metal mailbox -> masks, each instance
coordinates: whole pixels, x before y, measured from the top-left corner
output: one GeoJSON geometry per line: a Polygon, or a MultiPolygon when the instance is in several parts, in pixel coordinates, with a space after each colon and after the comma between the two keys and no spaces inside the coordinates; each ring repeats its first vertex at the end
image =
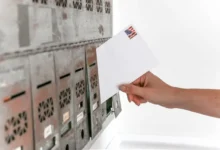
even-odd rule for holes
{"type": "Polygon", "coordinates": [[[96,55],[96,45],[88,45],[86,48],[86,59],[87,77],[88,85],[87,83],[88,89],[88,99],[90,111],[91,127],[91,137],[94,138],[102,128],[102,114],[100,96],[99,84],[98,77],[98,71],[96,55]]]}
{"type": "Polygon", "coordinates": [[[83,148],[89,141],[90,140],[89,133],[89,128],[88,111],[88,107],[86,99],[86,84],[87,86],[86,77],[86,68],[85,55],[85,51],[84,47],[79,47],[75,48],[69,48],[72,49],[73,61],[73,66],[72,64],[73,72],[72,70],[73,76],[73,91],[74,107],[76,118],[75,122],[76,126],[76,149],[79,150],[83,148]]]}
{"type": "Polygon", "coordinates": [[[0,149],[5,150],[19,149],[26,150],[34,150],[33,143],[33,133],[32,112],[31,101],[30,84],[29,67],[29,63],[27,57],[20,57],[22,58],[10,59],[5,61],[1,61],[0,64],[0,110],[1,121],[0,124],[0,131],[1,135],[0,140],[0,145],[1,145],[0,149]]]}
{"type": "Polygon", "coordinates": [[[32,88],[33,112],[34,126],[35,150],[59,150],[60,145],[59,142],[60,141],[59,136],[59,128],[58,105],[58,101],[56,97],[56,87],[54,69],[54,64],[53,53],[40,53],[42,54],[33,55],[29,57],[30,61],[30,69],[32,88]]]}
{"type": "Polygon", "coordinates": [[[58,107],[59,117],[60,137],[60,146],[62,150],[74,150],[75,148],[75,119],[74,104],[74,100],[72,96],[73,91],[72,78],[73,80],[72,71],[72,67],[71,67],[73,64],[72,53],[71,51],[66,49],[62,49],[54,53],[55,63],[55,69],[57,88],[57,92],[56,90],[57,95],[58,107]]]}

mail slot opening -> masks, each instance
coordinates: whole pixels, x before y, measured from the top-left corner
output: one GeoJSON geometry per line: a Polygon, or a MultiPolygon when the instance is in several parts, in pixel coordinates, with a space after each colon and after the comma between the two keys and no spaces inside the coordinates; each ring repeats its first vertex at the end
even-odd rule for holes
{"type": "Polygon", "coordinates": [[[68,73],[62,76],[60,76],[60,79],[63,79],[68,77],[72,74],[68,73]]]}
{"type": "Polygon", "coordinates": [[[17,93],[9,97],[6,97],[4,100],[4,102],[8,102],[9,101],[17,98],[26,94],[26,92],[24,91],[17,93]]]}

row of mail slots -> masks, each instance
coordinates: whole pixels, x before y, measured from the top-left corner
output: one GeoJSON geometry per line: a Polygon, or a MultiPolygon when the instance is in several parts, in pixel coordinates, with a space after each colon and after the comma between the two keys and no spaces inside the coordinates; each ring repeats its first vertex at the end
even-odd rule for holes
{"type": "Polygon", "coordinates": [[[0,125],[0,131],[1,135],[0,140],[1,145],[0,149],[4,150],[80,150],[101,131],[103,122],[110,113],[114,111],[116,116],[120,113],[121,107],[118,93],[101,105],[100,99],[98,75],[96,56],[96,49],[101,43],[92,44],[78,47],[69,47],[65,49],[26,56],[1,61],[0,66],[0,96],[1,100],[0,111],[1,120],[0,125]]]}
{"type": "Polygon", "coordinates": [[[49,5],[50,6],[54,6],[62,8],[72,7],[72,8],[80,10],[84,8],[82,7],[85,6],[86,10],[89,11],[94,11],[94,10],[100,13],[104,12],[106,13],[110,13],[111,11],[111,0],[29,0],[30,1],[24,2],[27,3],[31,3],[31,1],[32,1],[33,4],[37,4],[45,6],[49,5]]]}

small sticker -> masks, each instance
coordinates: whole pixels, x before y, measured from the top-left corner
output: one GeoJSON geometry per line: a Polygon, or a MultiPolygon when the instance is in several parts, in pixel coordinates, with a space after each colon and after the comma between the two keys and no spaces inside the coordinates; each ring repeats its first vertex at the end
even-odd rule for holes
{"type": "Polygon", "coordinates": [[[18,147],[13,150],[23,150],[23,148],[22,147],[18,147]]]}
{"type": "Polygon", "coordinates": [[[64,123],[69,120],[70,116],[69,111],[63,114],[63,123],[64,123]]]}
{"type": "Polygon", "coordinates": [[[94,105],[93,103],[93,112],[96,108],[97,110],[98,104],[98,103],[97,101],[94,105]]]}
{"type": "Polygon", "coordinates": [[[77,115],[77,123],[81,121],[83,119],[84,115],[84,113],[82,111],[81,113],[77,115]]]}
{"type": "Polygon", "coordinates": [[[53,131],[53,127],[54,126],[51,125],[47,126],[44,130],[44,136],[45,140],[49,135],[51,135],[53,131]]]}
{"type": "Polygon", "coordinates": [[[132,26],[130,27],[126,30],[125,31],[126,35],[131,39],[135,37],[137,34],[137,33],[133,27],[132,26]]]}

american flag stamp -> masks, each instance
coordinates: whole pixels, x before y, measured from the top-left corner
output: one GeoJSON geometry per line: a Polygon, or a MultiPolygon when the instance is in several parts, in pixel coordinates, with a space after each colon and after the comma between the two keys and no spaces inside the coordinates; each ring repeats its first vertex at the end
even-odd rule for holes
{"type": "Polygon", "coordinates": [[[130,39],[134,38],[137,34],[137,33],[133,27],[132,26],[130,27],[126,30],[125,31],[125,32],[130,39]]]}

